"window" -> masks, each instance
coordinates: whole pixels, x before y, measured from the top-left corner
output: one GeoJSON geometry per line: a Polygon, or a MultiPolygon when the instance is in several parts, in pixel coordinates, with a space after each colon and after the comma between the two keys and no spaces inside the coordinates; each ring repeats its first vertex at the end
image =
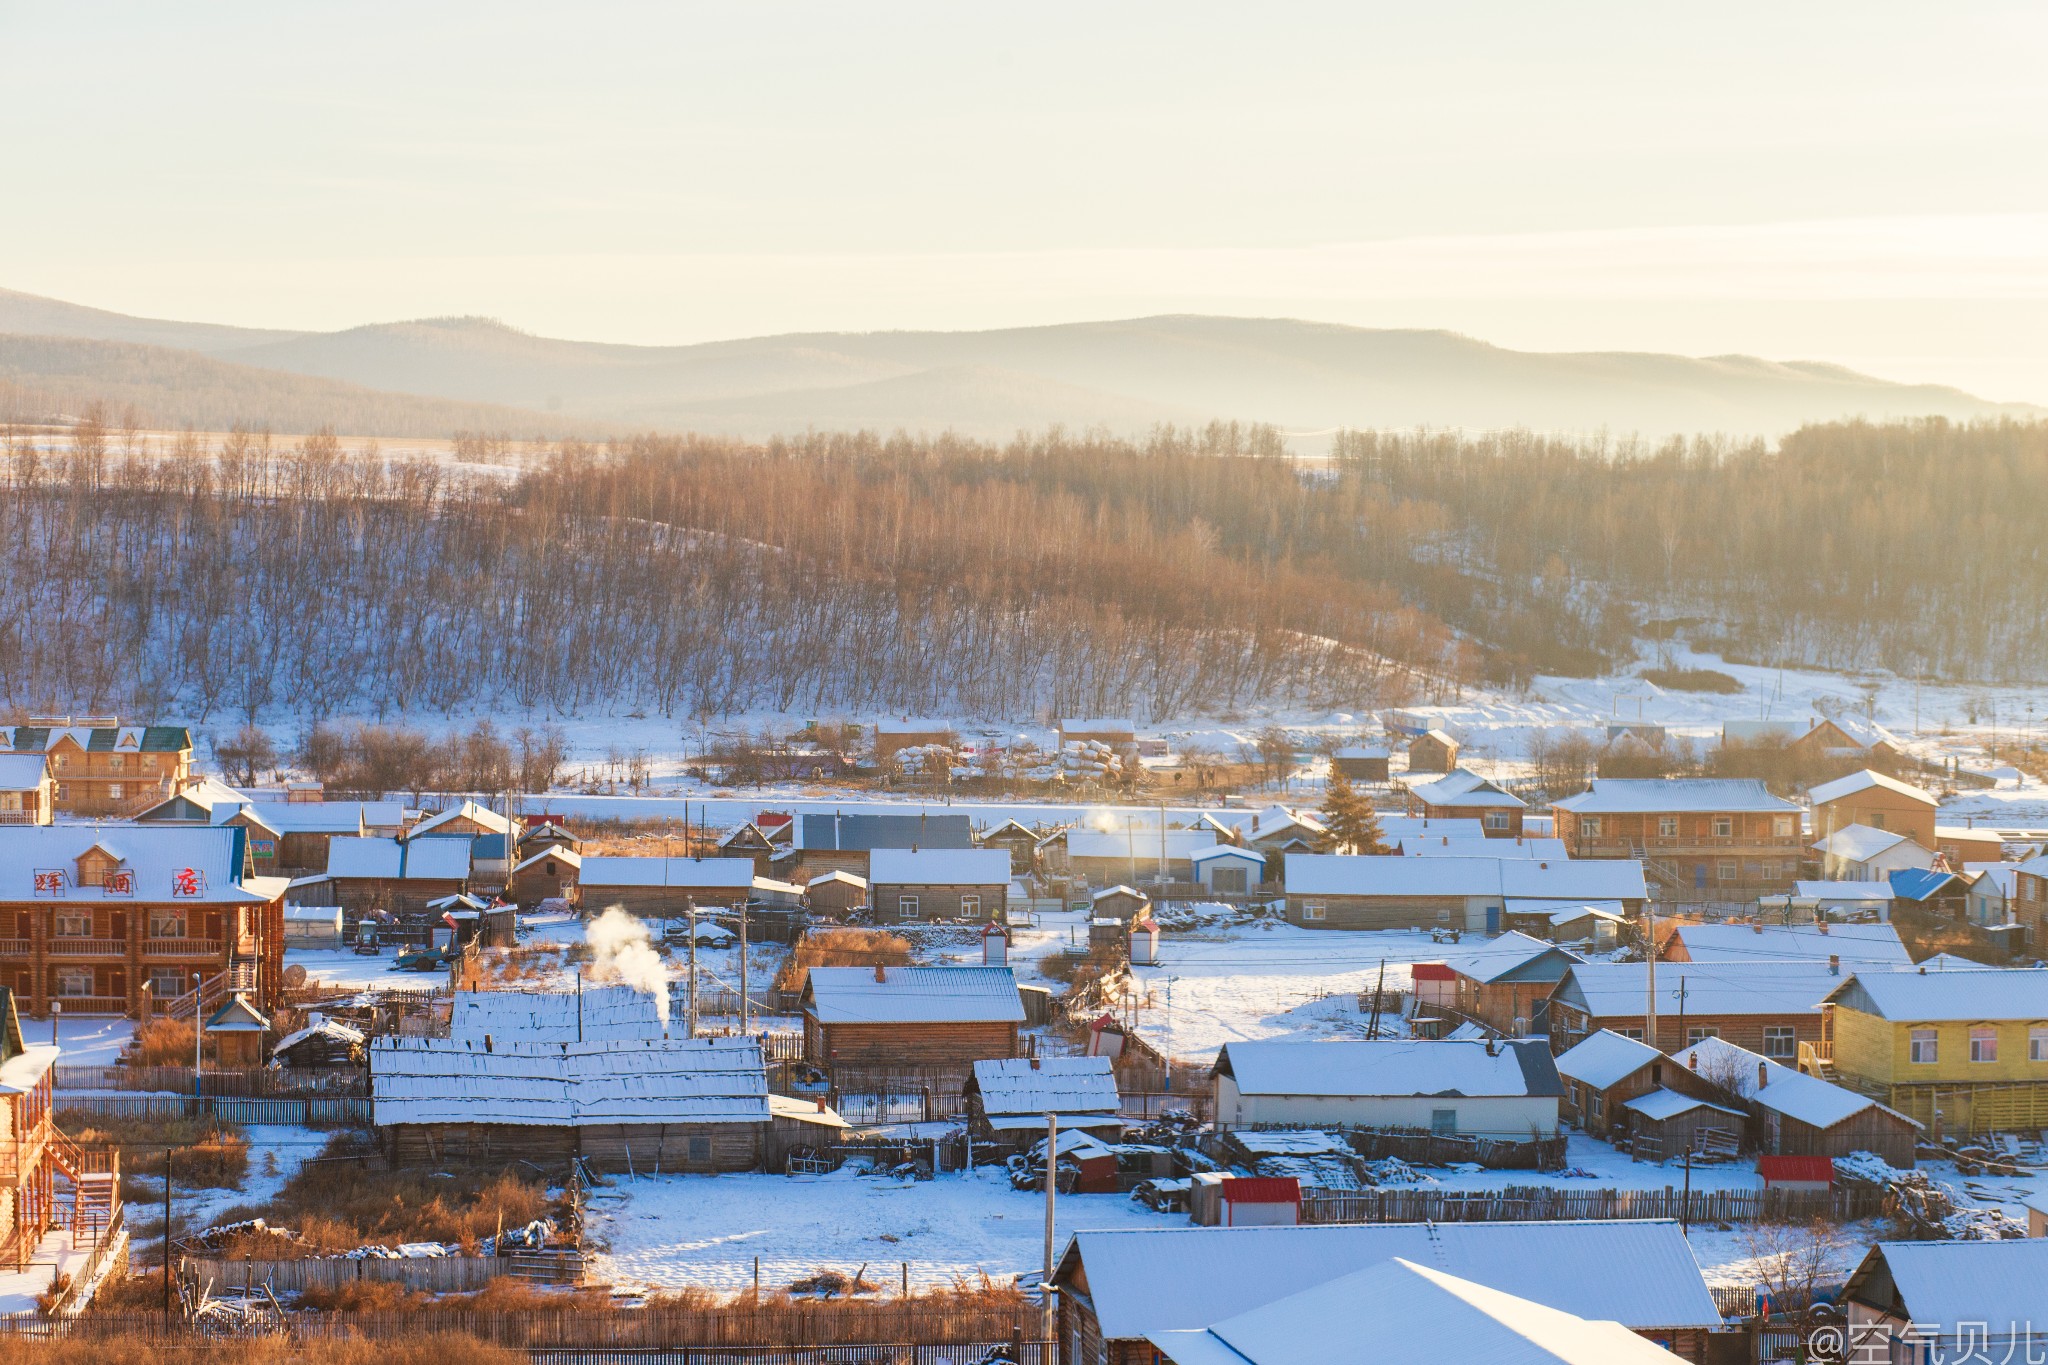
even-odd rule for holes
{"type": "Polygon", "coordinates": [[[1970,1062],[1975,1063],[1995,1063],[1998,1059],[1998,1030],[1993,1026],[1972,1027],[1970,1034],[1970,1062]]]}
{"type": "Polygon", "coordinates": [[[1886,828],[1886,815],[1881,812],[1870,812],[1869,817],[1869,823],[1871,827],[1882,830],[1886,828]]]}
{"type": "Polygon", "coordinates": [[[2028,1061],[2033,1062],[2048,1062],[2048,1027],[2034,1026],[2029,1028],[2029,1052],[2028,1061]]]}
{"type": "Polygon", "coordinates": [[[1701,1042],[1708,1038],[1716,1038],[1720,1035],[1718,1028],[1709,1026],[1688,1026],[1686,1033],[1686,1041],[1688,1046],[1701,1042]]]}
{"type": "Polygon", "coordinates": [[[1796,1058],[1797,1052],[1796,1032],[1791,1026],[1766,1026],[1763,1031],[1764,1055],[1772,1059],[1787,1060],[1796,1058]]]}
{"type": "Polygon", "coordinates": [[[1453,1109],[1431,1109],[1431,1130],[1434,1135],[1454,1135],[1458,1132],[1457,1119],[1457,1111],[1453,1109]]]}
{"type": "Polygon", "coordinates": [[[187,921],[183,910],[163,909],[159,908],[150,910],[149,935],[154,938],[182,938],[187,936],[187,921]]]}
{"type": "Polygon", "coordinates": [[[118,782],[108,783],[107,792],[107,799],[112,800],[119,800],[122,796],[122,784],[118,782]]]}
{"type": "Polygon", "coordinates": [[[1591,1117],[1596,1120],[1603,1118],[1604,1104],[1604,1094],[1596,1090],[1591,1093],[1588,1109],[1591,1117]]]}
{"type": "Polygon", "coordinates": [[[959,903],[959,916],[964,919],[972,919],[979,918],[981,913],[981,897],[977,894],[961,895],[959,903]]]}
{"type": "Polygon", "coordinates": [[[546,875],[551,877],[557,875],[557,866],[554,860],[547,860],[544,865],[546,875]]]}
{"type": "Polygon", "coordinates": [[[1668,838],[1677,837],[1679,833],[1679,819],[1675,816],[1659,816],[1658,821],[1658,836],[1668,838]]]}
{"type": "Polygon", "coordinates": [[[1785,860],[1781,867],[1781,876],[1788,880],[1797,880],[1799,869],[1797,860],[1785,860]]]}
{"type": "Polygon", "coordinates": [[[1712,832],[1715,837],[1721,838],[1732,837],[1734,832],[1734,823],[1731,816],[1715,816],[1712,820],[1712,832]]]}
{"type": "Polygon", "coordinates": [[[1616,1030],[1621,1036],[1639,1041],[1644,1040],[1644,1029],[1641,1025],[1633,1027],[1626,1027],[1616,1030]]]}
{"type": "Polygon", "coordinates": [[[1739,875],[1738,864],[1735,860],[1724,860],[1718,860],[1717,869],[1717,877],[1719,881],[1733,883],[1739,875]]]}
{"type": "Polygon", "coordinates": [[[898,901],[898,914],[901,919],[915,919],[920,917],[920,907],[918,897],[910,895],[901,895],[898,901]]]}
{"type": "Polygon", "coordinates": [[[119,754],[110,755],[109,766],[111,771],[118,772],[125,770],[125,755],[119,754]]]}
{"type": "Polygon", "coordinates": [[[56,994],[61,997],[87,997],[93,994],[93,976],[90,968],[61,968],[56,971],[56,994]]]}
{"type": "Polygon", "coordinates": [[[688,1139],[688,1145],[689,1156],[692,1161],[710,1161],[712,1154],[712,1146],[710,1137],[700,1136],[693,1136],[688,1139]]]}
{"type": "Polygon", "coordinates": [[[1488,830],[1507,831],[1510,827],[1509,816],[1504,812],[1489,812],[1484,816],[1483,827],[1488,830]]]}
{"type": "Polygon", "coordinates": [[[1586,816],[1579,819],[1579,832],[1582,837],[1598,837],[1601,833],[1601,819],[1597,816],[1586,816]]]}
{"type": "Polygon", "coordinates": [[[161,1004],[178,998],[189,989],[190,983],[185,974],[177,969],[157,969],[150,972],[147,979],[149,988],[154,1001],[161,1004]]]}
{"type": "Polygon", "coordinates": [[[91,923],[89,914],[81,913],[64,913],[56,916],[55,929],[57,935],[63,937],[89,937],[91,933],[91,923]]]}
{"type": "Polygon", "coordinates": [[[1773,834],[1778,837],[1792,837],[1795,832],[1793,824],[1794,817],[1787,815],[1773,816],[1773,834]]]}
{"type": "Polygon", "coordinates": [[[1914,1064],[1935,1064],[1938,1060],[1938,1035],[1934,1028],[1910,1030],[1910,1061],[1914,1064]]]}
{"type": "Polygon", "coordinates": [[[1326,916],[1326,906],[1319,902],[1304,902],[1301,909],[1301,918],[1305,921],[1323,921],[1326,916]]]}

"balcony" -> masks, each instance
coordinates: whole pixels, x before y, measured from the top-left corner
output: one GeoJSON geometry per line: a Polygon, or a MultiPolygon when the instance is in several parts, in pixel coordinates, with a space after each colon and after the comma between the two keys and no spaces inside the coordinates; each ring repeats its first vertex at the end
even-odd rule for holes
{"type": "Polygon", "coordinates": [[[41,823],[33,812],[22,810],[0,810],[0,826],[11,825],[28,825],[41,823]]]}
{"type": "Polygon", "coordinates": [[[0,958],[29,957],[31,950],[31,940],[24,938],[0,939],[0,958]]]}
{"type": "Polygon", "coordinates": [[[130,1004],[123,996],[60,995],[52,998],[52,1004],[61,1006],[63,1016],[86,1015],[126,1015],[130,1004]]]}
{"type": "Polygon", "coordinates": [[[1576,857],[1660,857],[1746,853],[1777,857],[1797,857],[1803,855],[1805,844],[1800,836],[1716,836],[1696,835],[1632,837],[1611,835],[1571,835],[1566,838],[1576,857]]]}
{"type": "Polygon", "coordinates": [[[147,958],[182,957],[203,957],[216,959],[222,956],[223,946],[219,940],[184,937],[151,937],[144,940],[143,955],[147,958]]]}
{"type": "Polygon", "coordinates": [[[129,949],[126,940],[93,938],[58,935],[47,940],[46,952],[51,958],[98,957],[124,957],[129,949]]]}

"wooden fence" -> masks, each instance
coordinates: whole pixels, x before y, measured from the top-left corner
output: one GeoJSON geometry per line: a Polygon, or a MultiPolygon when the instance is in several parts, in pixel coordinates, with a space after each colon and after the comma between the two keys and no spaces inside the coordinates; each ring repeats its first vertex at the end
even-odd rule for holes
{"type": "Polygon", "coordinates": [[[155,1118],[212,1117],[224,1123],[315,1127],[364,1127],[372,1123],[372,1101],[367,1097],[325,1096],[258,1098],[208,1095],[128,1094],[58,1094],[55,1105],[62,1111],[115,1118],[155,1118]]]}
{"type": "Polygon", "coordinates": [[[1789,1221],[1821,1218],[1842,1223],[1883,1213],[1884,1195],[1875,1190],[1807,1191],[1781,1189],[1684,1192],[1671,1186],[1661,1190],[1586,1190],[1545,1187],[1519,1187],[1493,1191],[1454,1191],[1411,1189],[1377,1189],[1351,1193],[1307,1195],[1302,1202],[1302,1223],[1386,1223],[1676,1219],[1691,1223],[1789,1221]]]}
{"type": "MultiPolygon", "coordinates": [[[[272,1070],[268,1068],[209,1070],[200,1073],[200,1088],[204,1094],[258,1098],[310,1095],[364,1095],[368,1093],[368,1071],[358,1066],[272,1070]]],[[[52,1069],[54,1090],[112,1090],[190,1095],[194,1088],[194,1069],[181,1066],[59,1066],[52,1069]]]]}

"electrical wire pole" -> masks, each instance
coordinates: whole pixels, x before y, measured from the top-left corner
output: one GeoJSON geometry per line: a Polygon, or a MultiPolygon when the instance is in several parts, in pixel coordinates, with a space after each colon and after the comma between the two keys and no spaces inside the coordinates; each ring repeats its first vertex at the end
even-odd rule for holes
{"type": "Polygon", "coordinates": [[[1655,924],[1654,899],[1645,898],[1646,1007],[1644,1040],[1650,1047],[1659,1049],[1657,1023],[1656,968],[1657,950],[1655,924]]]}
{"type": "Polygon", "coordinates": [[[751,1022],[749,988],[748,945],[748,901],[743,900],[740,910],[739,960],[740,980],[740,1015],[742,1037],[748,1034],[751,1022]]]}
{"type": "Polygon", "coordinates": [[[698,1027],[697,958],[696,909],[693,898],[686,898],[686,911],[689,927],[688,962],[687,1017],[688,1036],[693,1039],[697,1036],[698,1027]]]}
{"type": "Polygon", "coordinates": [[[1044,1201],[1043,1258],[1041,1289],[1041,1340],[1051,1341],[1054,1337],[1053,1279],[1055,1268],[1055,1207],[1057,1176],[1057,1152],[1058,1122],[1056,1112],[1047,1112],[1046,1155],[1043,1169],[1044,1201]]]}

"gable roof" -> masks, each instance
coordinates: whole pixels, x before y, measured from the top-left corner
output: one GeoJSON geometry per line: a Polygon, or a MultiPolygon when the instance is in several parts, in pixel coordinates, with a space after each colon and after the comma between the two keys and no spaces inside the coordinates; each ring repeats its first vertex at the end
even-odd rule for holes
{"type": "Polygon", "coordinates": [[[753,887],[754,861],[746,857],[647,857],[584,855],[579,880],[587,896],[606,887],[669,888],[687,890],[747,891],[753,887]]]}
{"type": "Polygon", "coordinates": [[[212,821],[216,824],[242,817],[254,820],[277,834],[327,834],[356,835],[382,829],[396,829],[403,824],[404,806],[398,802],[319,801],[315,802],[220,802],[212,806],[212,821]]]}
{"type": "MultiPolygon", "coordinates": [[[[1186,859],[1203,849],[1215,846],[1218,841],[1214,831],[1208,828],[1163,830],[1155,826],[1106,831],[1075,828],[1067,832],[1067,851],[1070,858],[1092,858],[1158,860],[1163,854],[1169,862],[1186,859]]],[[[1240,832],[1245,832],[1245,826],[1239,826],[1240,832]]]]}
{"type": "MultiPolygon", "coordinates": [[[[1688,1014],[1779,1015],[1817,1011],[1822,998],[1845,981],[1843,975],[1830,973],[1825,963],[1791,960],[1736,962],[1658,962],[1659,1017],[1678,1014],[1678,992],[1683,986],[1688,1014]]],[[[1647,963],[1588,962],[1572,966],[1552,994],[1552,1000],[1581,1009],[1594,1018],[1637,1018],[1644,1013],[1647,963]]]]}
{"type": "Polygon", "coordinates": [[[326,877],[396,880],[463,880],[470,875],[470,845],[466,839],[434,838],[404,841],[386,836],[337,836],[329,841],[326,877]]]}
{"type": "Polygon", "coordinates": [[[547,861],[559,861],[572,868],[581,869],[584,857],[576,850],[565,845],[549,845],[525,857],[512,868],[515,873],[547,861]]]}
{"type": "Polygon", "coordinates": [[[1714,1036],[1674,1054],[1674,1060],[1746,1101],[1824,1131],[1873,1108],[1902,1119],[1906,1117],[1869,1098],[1815,1076],[1805,1074],[1714,1036]],[[1767,1082],[1759,1087],[1760,1074],[1767,1082]]]}
{"type": "Polygon", "coordinates": [[[1391,847],[1413,839],[1448,837],[1453,840],[1476,840],[1486,838],[1483,823],[1479,817],[1454,817],[1388,814],[1378,816],[1384,842],[1391,847]]]}
{"type": "Polygon", "coordinates": [[[1552,802],[1552,808],[1582,815],[1613,813],[1798,813],[1798,805],[1770,794],[1762,781],[1750,779],[1641,779],[1595,778],[1589,791],[1552,802]]]}
{"type": "Polygon", "coordinates": [[[868,889],[868,881],[856,874],[840,869],[836,869],[809,879],[806,886],[813,887],[828,883],[843,883],[855,889],[864,891],[868,889]]]}
{"type": "Polygon", "coordinates": [[[430,835],[445,826],[458,820],[467,819],[481,826],[484,832],[503,835],[510,832],[510,822],[503,816],[473,801],[465,799],[459,805],[440,812],[423,820],[407,833],[408,838],[430,835]]]}
{"type": "Polygon", "coordinates": [[[1442,1360],[1447,1343],[1455,1343],[1457,1359],[1509,1365],[1672,1365],[1682,1359],[1614,1321],[1593,1321],[1399,1257],[1328,1281],[1222,1321],[1203,1331],[1167,1331],[1150,1334],[1149,1340],[1178,1365],[1376,1365],[1380,1362],[1442,1360]]]}
{"type": "Polygon", "coordinates": [[[1810,801],[1817,806],[1875,788],[1906,797],[1932,808],[1938,808],[1940,801],[1926,791],[1874,770],[1866,769],[1809,788],[1808,795],[1810,801]]]}
{"type": "Polygon", "coordinates": [[[1644,1066],[1662,1059],[1663,1053],[1643,1041],[1632,1039],[1606,1029],[1599,1029],[1555,1059],[1559,1075],[1603,1090],[1618,1083],[1644,1066]]]}
{"type": "Polygon", "coordinates": [[[41,754],[0,754],[0,790],[17,791],[28,791],[40,788],[48,776],[46,758],[41,754]]]}
{"type": "Polygon", "coordinates": [[[1525,974],[1531,968],[1554,967],[1556,976],[1561,976],[1565,966],[1582,961],[1581,957],[1557,945],[1517,931],[1509,931],[1458,953],[1448,954],[1441,961],[1454,972],[1485,984],[1512,976],[1522,979],[1539,979],[1525,974]]]}
{"type": "Polygon", "coordinates": [[[1302,1289],[1399,1257],[1588,1317],[1615,1320],[1635,1329],[1692,1326],[1718,1328],[1722,1322],[1690,1247],[1675,1220],[1604,1220],[1590,1221],[1166,1228],[1076,1232],[1061,1259],[1061,1280],[1082,1269],[1104,1338],[1123,1341],[1163,1330],[1197,1328],[1286,1297],[1302,1289]]]}
{"type": "Polygon", "coordinates": [[[1224,844],[1219,844],[1212,847],[1200,849],[1190,855],[1189,861],[1198,866],[1221,859],[1230,858],[1240,859],[1261,867],[1265,865],[1266,855],[1259,850],[1224,844]]]}
{"type": "Polygon", "coordinates": [[[1647,895],[1641,863],[1633,860],[1570,860],[1555,862],[1517,858],[1410,858],[1406,857],[1296,854],[1287,859],[1284,877],[1287,895],[1430,896],[1511,896],[1551,900],[1641,900],[1647,895]]]}
{"type": "MultiPolygon", "coordinates": [[[[1895,886],[1893,880],[1796,880],[1793,885],[1793,896],[1804,899],[1850,902],[1888,902],[1896,898],[1895,886]]],[[[1890,875],[1895,878],[1902,874],[1895,872],[1890,875]]]]}
{"type": "Polygon", "coordinates": [[[1810,845],[1811,850],[1850,862],[1864,862],[1903,844],[1914,842],[1904,833],[1879,829],[1858,823],[1853,823],[1836,830],[1810,845]]]}
{"type": "Polygon", "coordinates": [[[916,849],[887,848],[871,850],[867,882],[871,885],[942,886],[959,885],[974,886],[1005,885],[1011,876],[1010,853],[1003,849],[916,849]]]}
{"type": "Polygon", "coordinates": [[[488,1050],[481,1041],[385,1036],[371,1041],[370,1052],[374,1120],[380,1126],[402,1123],[490,1123],[571,1127],[648,1123],[767,1123],[771,1117],[760,1044],[744,1038],[648,1038],[550,1042],[515,1041],[508,1035],[494,1038],[488,1050]]]}
{"type": "Polygon", "coordinates": [[[1546,1039],[1501,1042],[1399,1039],[1319,1042],[1231,1042],[1220,1050],[1214,1072],[1231,1077],[1242,1095],[1354,1096],[1548,1097],[1563,1093],[1546,1039]]]}
{"type": "Polygon", "coordinates": [[[979,1022],[1024,1023],[1024,1014],[1013,970],[1007,966],[958,966],[930,967],[888,966],[881,969],[882,981],[871,967],[812,967],[803,992],[806,1009],[822,1023],[934,1023],[979,1022]]]}
{"type": "Polygon", "coordinates": [[[964,814],[830,814],[805,814],[799,817],[797,846],[805,849],[863,851],[881,848],[970,849],[974,847],[970,818],[964,814]]]}
{"type": "Polygon", "coordinates": [[[1570,858],[1563,840],[1548,837],[1452,839],[1446,835],[1420,838],[1403,838],[1399,844],[1399,853],[1409,857],[1461,857],[1516,858],[1539,861],[1549,860],[1563,862],[1570,858]]]}
{"type": "MultiPolygon", "coordinates": [[[[13,727],[9,747],[19,751],[46,752],[67,737],[80,748],[92,752],[178,752],[192,748],[188,729],[178,726],[25,726],[13,727]]],[[[9,731],[0,727],[0,739],[8,739],[9,731]]]]}
{"type": "Polygon", "coordinates": [[[175,899],[196,904],[248,903],[272,899],[254,879],[242,879],[246,831],[185,824],[154,823],[101,828],[80,824],[0,826],[0,901],[107,902],[119,903],[172,900],[173,878],[188,869],[198,874],[199,894],[175,899]],[[75,861],[97,844],[107,849],[135,877],[132,895],[110,894],[103,887],[77,885],[75,861]],[[37,894],[34,874],[46,870],[64,873],[62,894],[37,894]]]}
{"type": "Polygon", "coordinates": [[[659,1039],[665,1031],[653,996],[625,984],[586,985],[583,991],[494,990],[457,992],[451,1010],[450,1039],[481,1045],[486,1035],[502,1041],[549,1043],[659,1039]]]}
{"type": "Polygon", "coordinates": [[[1494,783],[1466,769],[1460,768],[1439,779],[1410,786],[1410,794],[1425,805],[1453,807],[1492,807],[1508,809],[1526,809],[1526,802],[1494,783]]]}
{"type": "Polygon", "coordinates": [[[1027,1115],[1041,1117],[1049,1111],[1065,1115],[1118,1113],[1121,1104],[1109,1057],[1070,1056],[987,1060],[974,1062],[971,1085],[980,1096],[984,1112],[990,1115],[1027,1115]]]}
{"type": "Polygon", "coordinates": [[[1985,968],[1976,970],[1899,971],[1858,973],[1839,985],[1826,997],[1831,1003],[1897,1022],[1966,1022],[2015,1020],[2048,1021],[2048,968],[1985,968]]]}
{"type": "Polygon", "coordinates": [[[1955,873],[1919,868],[1890,870],[1886,879],[1896,896],[1914,900],[1923,900],[1944,890],[1952,883],[1959,880],[1955,873]]]}
{"type": "MultiPolygon", "coordinates": [[[[1982,1241],[1879,1242],[1847,1281],[1843,1297],[1875,1300],[1884,1307],[1880,1284],[1886,1279],[1912,1321],[1945,1343],[1957,1342],[1967,1332],[1978,1347],[2016,1337],[2036,1340],[2042,1311],[2042,1285],[2048,1282],[2048,1238],[1982,1241]]],[[[2001,1359],[1995,1350],[1986,1358],[2001,1359]]]]}
{"type": "Polygon", "coordinates": [[[1895,927],[1889,924],[1829,924],[1825,933],[1814,925],[1779,926],[1725,923],[1689,924],[1676,925],[1672,936],[1680,940],[1694,962],[1741,962],[1761,960],[1795,960],[1825,963],[1834,957],[1844,964],[1910,966],[1913,962],[1895,927]]]}
{"type": "Polygon", "coordinates": [[[1639,1114],[1648,1119],[1660,1122],[1681,1114],[1704,1108],[1742,1118],[1742,1111],[1701,1098],[1660,1087],[1623,1102],[1623,1108],[1639,1114]]]}

